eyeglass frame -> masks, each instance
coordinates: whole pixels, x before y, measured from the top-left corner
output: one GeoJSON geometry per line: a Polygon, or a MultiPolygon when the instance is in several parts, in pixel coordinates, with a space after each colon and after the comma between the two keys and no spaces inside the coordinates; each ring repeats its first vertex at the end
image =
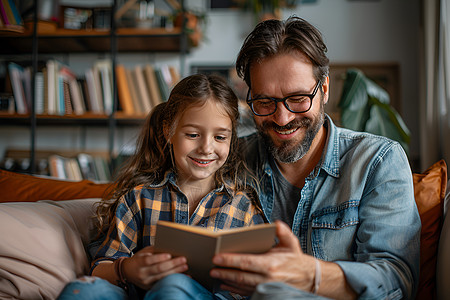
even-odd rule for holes
{"type": "Polygon", "coordinates": [[[322,81],[318,80],[316,84],[312,93],[310,94],[295,94],[287,96],[283,98],[267,97],[262,97],[253,99],[249,99],[251,90],[251,88],[248,89],[246,102],[250,107],[253,113],[257,116],[269,116],[273,114],[277,111],[278,103],[282,101],[284,105],[287,110],[293,113],[303,113],[307,112],[311,109],[314,97],[316,96],[317,92],[322,81]],[[308,109],[303,111],[299,111],[299,112],[291,110],[285,101],[292,97],[297,97],[301,96],[306,97],[310,98],[310,105],[308,109]],[[259,114],[255,112],[252,103],[255,101],[260,100],[262,99],[269,99],[275,102],[276,103],[275,108],[273,112],[269,114],[259,114]]]}

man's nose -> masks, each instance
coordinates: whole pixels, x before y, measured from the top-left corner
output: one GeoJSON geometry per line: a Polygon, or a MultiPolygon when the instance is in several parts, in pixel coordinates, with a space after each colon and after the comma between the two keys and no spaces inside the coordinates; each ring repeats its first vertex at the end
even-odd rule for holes
{"type": "Polygon", "coordinates": [[[277,104],[277,108],[276,112],[272,115],[273,121],[275,123],[279,126],[284,126],[291,122],[291,121],[295,119],[295,113],[290,112],[285,106],[283,102],[278,102],[277,104]]]}

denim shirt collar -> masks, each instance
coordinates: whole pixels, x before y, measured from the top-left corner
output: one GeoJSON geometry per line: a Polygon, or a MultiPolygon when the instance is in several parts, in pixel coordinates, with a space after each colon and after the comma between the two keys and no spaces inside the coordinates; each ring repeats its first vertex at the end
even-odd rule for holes
{"type": "Polygon", "coordinates": [[[329,116],[325,113],[325,126],[327,126],[327,138],[326,145],[324,151],[322,155],[322,161],[321,168],[331,176],[338,178],[340,177],[340,154],[339,156],[340,151],[339,136],[336,125],[333,122],[329,116]]]}

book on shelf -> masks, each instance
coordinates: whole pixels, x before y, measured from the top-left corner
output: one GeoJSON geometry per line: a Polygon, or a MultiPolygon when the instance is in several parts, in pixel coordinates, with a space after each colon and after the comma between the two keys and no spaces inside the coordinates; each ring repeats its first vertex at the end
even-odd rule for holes
{"type": "Polygon", "coordinates": [[[13,0],[0,0],[0,18],[1,20],[0,25],[0,30],[4,30],[18,32],[23,32],[24,30],[23,21],[13,0]]]}
{"type": "Polygon", "coordinates": [[[48,75],[47,68],[46,66],[42,68],[43,80],[43,104],[42,108],[39,108],[36,110],[40,110],[42,109],[42,114],[47,113],[48,113],[48,75]]]}
{"type": "Polygon", "coordinates": [[[103,113],[103,107],[100,83],[99,79],[98,74],[93,68],[88,68],[85,72],[85,79],[89,102],[89,107],[92,112],[100,114],[103,113]]]}
{"type": "Polygon", "coordinates": [[[191,226],[172,222],[162,221],[158,221],[156,229],[155,243],[154,247],[156,252],[170,253],[174,256],[185,256],[189,267],[188,272],[193,278],[210,290],[214,289],[215,281],[209,275],[209,271],[215,266],[212,262],[213,256],[219,253],[263,253],[268,251],[275,245],[276,237],[276,229],[275,224],[262,224],[246,227],[235,228],[219,231],[214,231],[203,228],[199,226],[191,226]]]}
{"type": "Polygon", "coordinates": [[[150,64],[145,64],[144,69],[143,67],[144,77],[147,83],[147,87],[151,96],[151,100],[153,101],[152,105],[154,107],[161,103],[162,101],[161,95],[156,78],[155,72],[153,66],[150,64]]]}
{"type": "Polygon", "coordinates": [[[82,95],[76,74],[67,66],[62,66],[59,71],[59,75],[63,80],[65,90],[64,97],[66,106],[65,113],[70,114],[74,113],[81,116],[85,111],[84,101],[82,95]]]}
{"type": "Polygon", "coordinates": [[[94,181],[98,179],[98,174],[95,165],[94,159],[92,155],[85,153],[81,153],[77,155],[78,162],[80,166],[81,172],[83,176],[84,179],[90,180],[94,180],[94,181]]]}
{"type": "Polygon", "coordinates": [[[113,95],[112,64],[111,60],[105,59],[107,60],[99,60],[95,62],[94,67],[94,75],[99,78],[97,89],[101,92],[98,95],[101,99],[103,106],[103,110],[105,114],[110,115],[113,110],[113,95]]]}
{"type": "Polygon", "coordinates": [[[161,96],[162,101],[167,101],[169,97],[169,87],[165,78],[163,72],[161,68],[154,68],[155,74],[155,75],[161,96]]]}
{"type": "Polygon", "coordinates": [[[79,181],[83,180],[83,178],[79,164],[76,158],[66,158],[65,157],[64,162],[65,173],[68,180],[79,181]]]}
{"type": "Polygon", "coordinates": [[[24,90],[24,93],[27,107],[29,112],[31,111],[32,99],[32,90],[31,86],[32,80],[32,67],[30,66],[25,66],[23,69],[23,74],[22,74],[24,90]]]}
{"type": "Polygon", "coordinates": [[[27,102],[25,94],[24,77],[24,68],[21,66],[11,61],[8,65],[8,71],[14,98],[16,106],[16,112],[19,114],[27,114],[29,111],[27,102]]]}
{"type": "Polygon", "coordinates": [[[97,175],[97,180],[103,182],[107,182],[111,180],[111,173],[107,162],[105,158],[101,156],[93,156],[93,158],[97,175]]]}
{"type": "Polygon", "coordinates": [[[124,113],[128,115],[132,115],[135,114],[135,111],[129,85],[127,80],[125,66],[121,64],[116,64],[116,76],[118,96],[118,100],[121,108],[124,113]]]}
{"type": "Polygon", "coordinates": [[[171,88],[172,88],[180,81],[181,77],[181,76],[178,70],[174,66],[170,65],[168,66],[171,78],[171,88]]]}
{"type": "Polygon", "coordinates": [[[144,77],[143,71],[141,65],[136,65],[133,70],[134,77],[136,78],[136,91],[142,107],[142,113],[148,114],[151,110],[153,106],[152,103],[151,97],[148,91],[144,77]]]}
{"type": "Polygon", "coordinates": [[[66,174],[65,167],[65,158],[62,156],[55,154],[48,156],[49,168],[49,170],[50,176],[55,177],[59,179],[68,179],[66,174]]]}
{"type": "Polygon", "coordinates": [[[126,72],[127,81],[130,88],[131,96],[135,110],[135,112],[139,114],[143,113],[143,107],[141,104],[138,93],[137,92],[137,87],[136,80],[134,72],[130,69],[127,69],[126,72]]]}
{"type": "Polygon", "coordinates": [[[44,77],[45,75],[44,71],[37,71],[35,75],[35,113],[38,114],[43,114],[45,110],[44,100],[45,96],[45,91],[44,84],[45,86],[45,81],[44,77]]]}
{"type": "Polygon", "coordinates": [[[59,67],[59,63],[55,60],[48,60],[46,63],[46,87],[45,87],[47,91],[46,96],[47,94],[46,101],[46,108],[45,112],[51,115],[57,115],[57,100],[58,94],[57,90],[58,84],[57,74],[59,67]]]}

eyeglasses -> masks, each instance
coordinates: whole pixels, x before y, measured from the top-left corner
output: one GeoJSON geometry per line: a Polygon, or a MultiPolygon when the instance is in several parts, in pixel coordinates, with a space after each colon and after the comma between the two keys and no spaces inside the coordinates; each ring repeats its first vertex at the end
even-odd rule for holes
{"type": "Polygon", "coordinates": [[[313,92],[310,94],[298,94],[292,95],[282,98],[265,97],[250,99],[251,94],[251,90],[249,88],[247,95],[247,103],[250,107],[253,113],[258,116],[267,116],[275,113],[277,109],[277,104],[282,101],[287,110],[294,113],[304,113],[310,110],[312,106],[312,101],[316,94],[322,81],[319,80],[314,88],[313,92]]]}

